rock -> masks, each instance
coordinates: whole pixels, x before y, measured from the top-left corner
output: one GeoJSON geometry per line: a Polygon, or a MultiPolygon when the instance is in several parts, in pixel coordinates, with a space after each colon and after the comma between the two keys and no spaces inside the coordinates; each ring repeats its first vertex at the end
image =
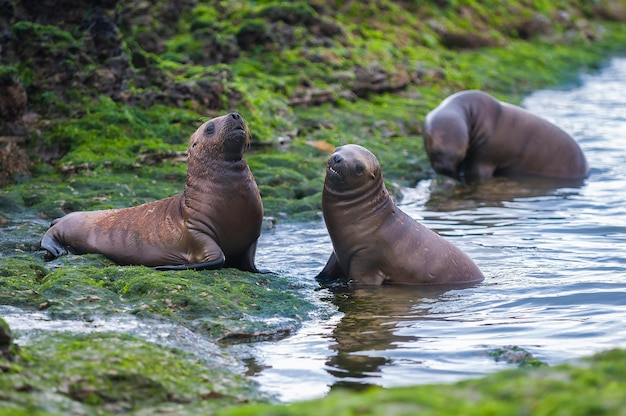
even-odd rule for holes
{"type": "MultiPolygon", "coordinates": [[[[88,0],[22,0],[14,2],[15,6],[15,21],[28,21],[44,25],[55,25],[65,29],[75,28],[83,23],[84,16],[94,8],[92,1],[88,0]]],[[[101,8],[109,7],[109,11],[113,14],[118,0],[109,1],[105,0],[99,3],[101,8]]]]}
{"type": "Polygon", "coordinates": [[[166,51],[166,47],[162,39],[154,32],[146,30],[138,32],[135,38],[140,48],[145,51],[151,53],[157,54],[161,54],[166,51]]]}
{"type": "Polygon", "coordinates": [[[273,40],[270,29],[263,19],[253,19],[243,24],[236,34],[237,43],[240,48],[245,51],[253,49],[255,46],[259,45],[263,46],[271,44],[273,40]]]}
{"type": "MultiPolygon", "coordinates": [[[[11,21],[15,13],[13,1],[9,0],[0,0],[0,32],[4,32],[4,31],[8,30],[11,21]]],[[[0,55],[2,54],[2,50],[0,48],[0,55]]]]}
{"type": "Polygon", "coordinates": [[[592,2],[591,7],[593,14],[599,18],[619,22],[626,22],[626,3],[622,0],[601,0],[592,2]]]}
{"type": "Polygon", "coordinates": [[[529,18],[520,22],[513,28],[515,33],[520,39],[527,40],[542,35],[550,34],[553,30],[553,25],[549,18],[536,12],[529,18]]]}
{"type": "Polygon", "coordinates": [[[3,357],[4,359],[11,360],[14,358],[14,352],[15,348],[13,344],[13,339],[11,331],[7,323],[0,317],[0,357],[3,357]]]}
{"type": "Polygon", "coordinates": [[[311,26],[319,22],[319,17],[313,8],[304,2],[283,2],[285,3],[271,4],[263,8],[259,13],[260,16],[267,19],[272,22],[281,21],[289,25],[294,25],[311,26]]]}
{"type": "Polygon", "coordinates": [[[536,358],[529,352],[517,346],[506,346],[489,351],[489,355],[494,358],[498,362],[503,361],[512,364],[516,364],[520,367],[540,367],[546,365],[546,364],[536,358]]]}
{"type": "Polygon", "coordinates": [[[445,32],[440,34],[441,44],[449,49],[475,49],[485,47],[490,47],[497,46],[498,42],[490,36],[480,33],[466,32],[468,33],[460,32],[445,32]]]}
{"type": "Polygon", "coordinates": [[[397,91],[403,89],[411,83],[411,77],[406,68],[396,68],[396,72],[389,72],[376,63],[365,67],[354,67],[355,79],[351,89],[357,97],[363,97],[370,93],[380,93],[397,91]]]}
{"type": "Polygon", "coordinates": [[[24,113],[27,103],[27,95],[22,83],[8,71],[4,73],[0,73],[0,120],[6,122],[14,121],[20,118],[24,113]]]}
{"type": "Polygon", "coordinates": [[[0,187],[22,181],[30,176],[30,161],[26,151],[19,147],[17,143],[24,141],[24,138],[19,136],[0,136],[0,187]]]}
{"type": "Polygon", "coordinates": [[[194,33],[194,39],[202,46],[198,49],[202,52],[189,55],[193,63],[206,66],[214,65],[220,63],[227,63],[232,61],[239,57],[240,50],[237,39],[233,36],[219,37],[212,31],[208,29],[202,29],[194,33]]]}
{"type": "Polygon", "coordinates": [[[117,26],[115,21],[110,17],[106,11],[100,9],[96,9],[85,16],[85,20],[81,24],[87,29],[84,41],[87,46],[86,52],[91,56],[96,57],[99,63],[104,63],[107,59],[117,57],[123,54],[122,42],[123,40],[122,35],[117,26]]]}

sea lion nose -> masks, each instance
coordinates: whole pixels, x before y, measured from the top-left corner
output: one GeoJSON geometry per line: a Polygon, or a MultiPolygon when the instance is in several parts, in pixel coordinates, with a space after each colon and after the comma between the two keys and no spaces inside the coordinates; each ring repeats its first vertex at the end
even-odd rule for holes
{"type": "Polygon", "coordinates": [[[342,156],[338,154],[334,154],[332,157],[332,161],[335,163],[339,163],[343,161],[344,160],[342,156]]]}
{"type": "Polygon", "coordinates": [[[238,120],[242,117],[236,112],[232,112],[234,113],[230,113],[230,115],[233,119],[238,120]]]}

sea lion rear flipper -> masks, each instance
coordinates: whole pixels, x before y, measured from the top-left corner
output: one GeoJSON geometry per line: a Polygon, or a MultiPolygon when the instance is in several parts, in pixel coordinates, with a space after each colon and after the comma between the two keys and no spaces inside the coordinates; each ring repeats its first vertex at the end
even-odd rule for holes
{"type": "Polygon", "coordinates": [[[47,233],[42,237],[40,244],[40,248],[48,252],[44,255],[44,260],[48,261],[60,256],[68,254],[68,249],[47,233]]]}

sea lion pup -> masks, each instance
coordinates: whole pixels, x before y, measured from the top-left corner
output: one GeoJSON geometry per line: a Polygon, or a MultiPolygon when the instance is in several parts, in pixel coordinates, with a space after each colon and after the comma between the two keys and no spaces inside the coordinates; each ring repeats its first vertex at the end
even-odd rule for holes
{"type": "Polygon", "coordinates": [[[316,278],[326,280],[343,279],[355,285],[408,284],[455,284],[479,282],[485,277],[471,259],[458,248],[434,232],[420,224],[397,207],[385,188],[381,168],[375,156],[369,150],[357,145],[346,145],[337,148],[328,160],[322,199],[323,215],[334,249],[326,265],[316,278]]]}
{"type": "Polygon", "coordinates": [[[452,177],[463,182],[478,182],[493,176],[503,176],[514,177],[535,176],[571,180],[582,180],[588,176],[589,168],[582,150],[572,137],[555,125],[517,106],[499,101],[487,93],[476,90],[460,91],[448,97],[425,117],[423,132],[424,144],[433,169],[438,173],[452,177]]]}
{"type": "Polygon", "coordinates": [[[238,113],[234,112],[211,120],[200,126],[190,138],[188,149],[188,162],[187,177],[183,193],[164,199],[130,208],[71,213],[54,221],[41,240],[41,248],[47,250],[52,258],[70,253],[76,254],[99,253],[121,265],[145,265],[161,270],[200,269],[216,269],[222,267],[234,267],[245,271],[258,272],[254,263],[257,241],[261,233],[263,210],[260,194],[252,174],[243,156],[244,151],[249,145],[250,137],[247,125],[238,113]]]}

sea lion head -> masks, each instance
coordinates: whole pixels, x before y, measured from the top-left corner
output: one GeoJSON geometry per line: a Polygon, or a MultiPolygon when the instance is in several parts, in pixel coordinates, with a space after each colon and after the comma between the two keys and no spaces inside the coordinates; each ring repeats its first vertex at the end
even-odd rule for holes
{"type": "Polygon", "coordinates": [[[423,136],[425,149],[427,153],[432,167],[437,173],[452,177],[456,179],[461,179],[463,162],[467,155],[469,144],[469,133],[467,124],[464,119],[459,118],[456,114],[448,115],[443,112],[441,113],[432,113],[427,116],[423,136]]]}
{"type": "Polygon", "coordinates": [[[214,118],[202,124],[190,138],[189,149],[189,154],[198,154],[199,159],[206,160],[212,156],[218,155],[223,156],[223,160],[234,161],[242,159],[244,152],[250,144],[250,135],[248,127],[244,119],[237,112],[233,112],[222,116],[214,118]]]}
{"type": "Polygon", "coordinates": [[[365,186],[368,187],[382,181],[382,173],[380,165],[376,157],[368,150],[361,146],[352,144],[337,147],[334,152],[329,158],[327,162],[325,185],[327,188],[337,191],[345,191],[358,189],[365,186]]]}

